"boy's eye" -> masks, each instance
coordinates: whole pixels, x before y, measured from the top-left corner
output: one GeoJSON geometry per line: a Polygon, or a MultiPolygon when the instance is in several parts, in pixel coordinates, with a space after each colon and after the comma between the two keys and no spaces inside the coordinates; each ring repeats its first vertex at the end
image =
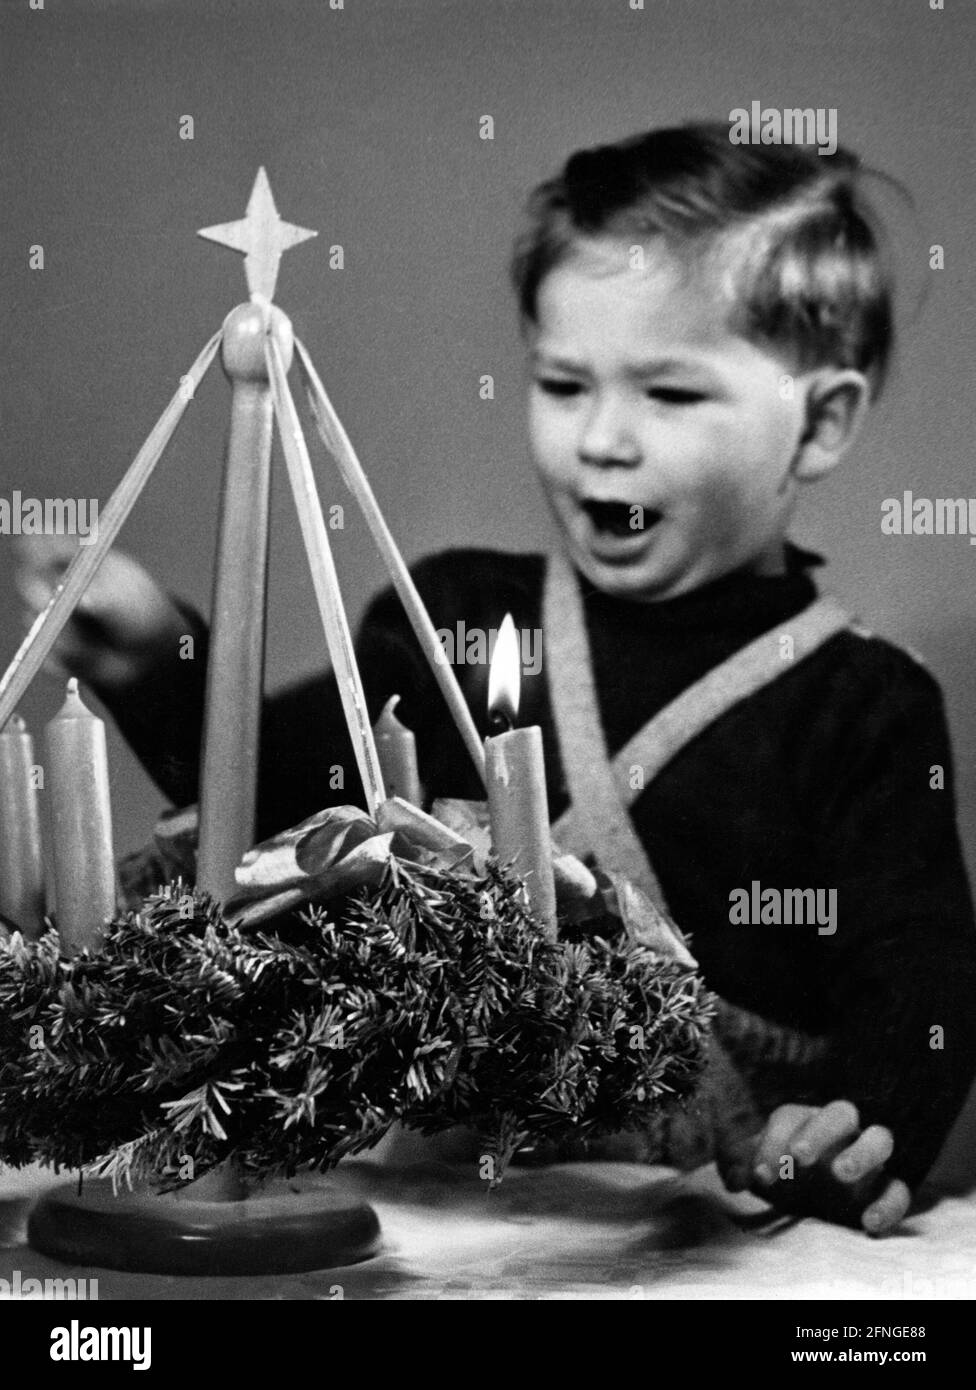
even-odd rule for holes
{"type": "Polygon", "coordinates": [[[666,387],[654,387],[648,389],[647,393],[650,398],[674,405],[690,405],[698,403],[706,399],[704,392],[686,388],[666,387]]]}
{"type": "Polygon", "coordinates": [[[552,378],[536,378],[536,383],[540,390],[547,394],[558,397],[569,397],[575,395],[582,389],[580,383],[570,379],[552,378]]]}

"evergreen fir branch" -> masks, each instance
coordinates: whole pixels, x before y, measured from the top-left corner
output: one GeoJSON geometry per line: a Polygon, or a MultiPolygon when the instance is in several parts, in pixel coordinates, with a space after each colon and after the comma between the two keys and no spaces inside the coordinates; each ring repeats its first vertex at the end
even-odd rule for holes
{"type": "Polygon", "coordinates": [[[646,1124],[655,1110],[691,1094],[702,1070],[711,1004],[698,976],[640,945],[593,935],[551,943],[528,913],[518,881],[491,862],[481,877],[393,861],[375,892],[280,919],[277,932],[246,933],[224,922],[212,900],[177,883],[110,927],[99,952],[64,959],[53,932],[37,943],[14,936],[0,945],[0,1156],[14,1165],[37,1161],[75,1167],[87,1165],[116,1183],[151,1178],[166,1188],[183,1182],[188,1165],[198,1177],[231,1154],[248,1182],[307,1166],[322,1170],[376,1143],[397,1119],[428,1134],[458,1124],[481,1130],[499,1181],[512,1152],[527,1135],[538,1141],[594,1136],[646,1124]]]}

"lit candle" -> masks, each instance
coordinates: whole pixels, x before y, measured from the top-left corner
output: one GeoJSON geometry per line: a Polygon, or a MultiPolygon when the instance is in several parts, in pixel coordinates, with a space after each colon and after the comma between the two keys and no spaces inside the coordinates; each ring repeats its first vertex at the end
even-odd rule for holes
{"type": "Polygon", "coordinates": [[[0,913],[29,937],[35,938],[43,934],[45,909],[40,823],[37,790],[33,779],[34,760],[33,741],[22,718],[15,714],[0,732],[0,913]]]}
{"type": "Polygon", "coordinates": [[[422,800],[422,796],[417,761],[415,734],[397,718],[394,711],[400,699],[400,695],[394,695],[387,702],[373,728],[377,753],[388,797],[398,796],[406,801],[419,806],[422,800]]]}
{"type": "Polygon", "coordinates": [[[105,730],[105,724],[88,710],[79,696],[77,679],[69,680],[65,704],[47,726],[46,731],[57,927],[65,955],[98,946],[106,925],[116,912],[115,874],[105,730]]]}
{"type": "Polygon", "coordinates": [[[488,704],[494,720],[504,731],[485,740],[486,777],[493,848],[501,863],[512,863],[524,881],[531,911],[544,924],[547,936],[556,939],[556,906],[542,737],[538,725],[514,729],[520,694],[520,657],[518,637],[511,615],[507,614],[500,628],[490,667],[488,704]]]}

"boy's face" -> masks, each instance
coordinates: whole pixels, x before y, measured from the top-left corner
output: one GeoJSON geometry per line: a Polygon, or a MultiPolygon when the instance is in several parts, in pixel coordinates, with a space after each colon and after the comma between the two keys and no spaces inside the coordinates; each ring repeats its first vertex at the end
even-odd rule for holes
{"type": "Polygon", "coordinates": [[[781,569],[783,537],[795,500],[796,483],[788,474],[804,429],[804,392],[798,379],[793,399],[782,399],[783,362],[726,328],[727,307],[695,272],[684,272],[659,242],[644,248],[645,269],[630,269],[627,246],[607,238],[586,242],[545,277],[538,291],[537,323],[529,328],[532,374],[529,421],[532,455],[572,560],[590,581],[604,592],[653,601],[681,594],[742,566],[773,574],[781,569]]]}

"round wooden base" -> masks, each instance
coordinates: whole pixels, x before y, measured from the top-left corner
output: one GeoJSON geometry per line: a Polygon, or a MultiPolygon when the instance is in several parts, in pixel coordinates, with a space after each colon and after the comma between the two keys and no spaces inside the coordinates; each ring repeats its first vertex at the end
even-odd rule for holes
{"type": "Polygon", "coordinates": [[[380,1224],[371,1206],[344,1193],[330,1182],[295,1193],[284,1182],[243,1201],[204,1201],[168,1194],[113,1192],[110,1181],[87,1181],[80,1196],[74,1187],[57,1188],[40,1199],[28,1218],[28,1241],[33,1250],[69,1264],[144,1273],[225,1276],[289,1273],[343,1266],[367,1259],[380,1248],[380,1224]]]}

